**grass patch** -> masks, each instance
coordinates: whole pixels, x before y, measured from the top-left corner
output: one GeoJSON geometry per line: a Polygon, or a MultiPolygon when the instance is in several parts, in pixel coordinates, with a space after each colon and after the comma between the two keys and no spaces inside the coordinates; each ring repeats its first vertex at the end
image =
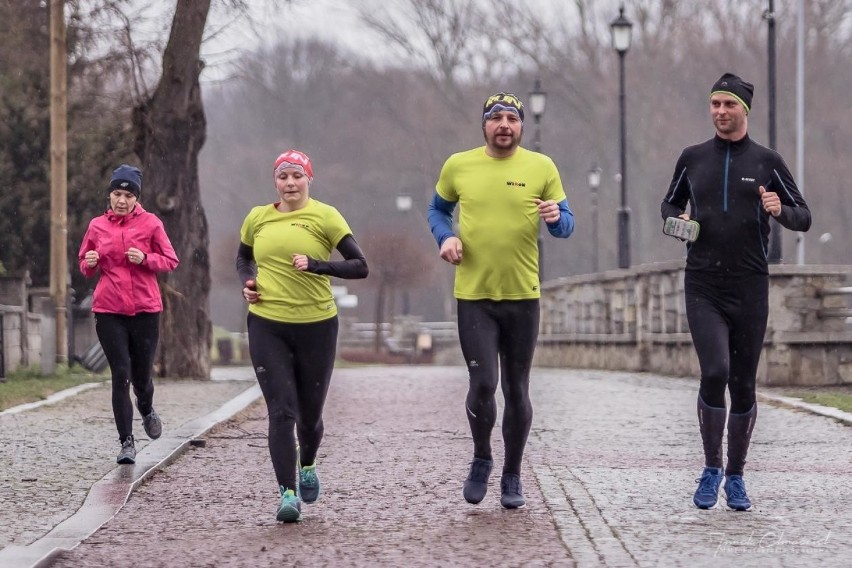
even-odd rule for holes
{"type": "Polygon", "coordinates": [[[807,390],[801,390],[789,391],[785,393],[788,396],[799,398],[808,403],[821,405],[828,407],[833,407],[846,412],[852,412],[852,392],[836,392],[829,389],[819,391],[807,390]]]}
{"type": "Polygon", "coordinates": [[[78,367],[71,369],[64,365],[57,367],[56,374],[47,376],[39,375],[37,371],[32,369],[23,369],[11,373],[6,377],[6,381],[0,384],[0,411],[22,404],[43,400],[53,393],[82,384],[92,382],[97,382],[105,380],[104,376],[94,375],[78,367]]]}

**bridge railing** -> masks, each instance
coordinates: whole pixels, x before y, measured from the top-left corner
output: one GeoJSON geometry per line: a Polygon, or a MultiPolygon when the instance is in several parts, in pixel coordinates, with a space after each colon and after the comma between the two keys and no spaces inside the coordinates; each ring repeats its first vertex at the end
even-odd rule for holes
{"type": "MultiPolygon", "coordinates": [[[[536,364],[547,366],[564,366],[645,371],[686,376],[699,376],[698,362],[692,347],[683,294],[683,260],[638,266],[630,269],[564,278],[544,283],[542,287],[542,316],[536,364]]],[[[852,293],[852,266],[802,266],[774,265],[770,267],[770,312],[764,350],[757,378],[763,384],[852,384],[852,328],[850,324],[852,293]]]]}

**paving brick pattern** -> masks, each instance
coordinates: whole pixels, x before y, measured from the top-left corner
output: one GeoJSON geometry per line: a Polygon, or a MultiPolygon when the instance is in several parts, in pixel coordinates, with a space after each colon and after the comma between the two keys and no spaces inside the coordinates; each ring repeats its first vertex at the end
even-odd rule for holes
{"type": "MultiPolygon", "coordinates": [[[[56,403],[14,414],[0,416],[0,544],[1,549],[11,544],[26,545],[43,536],[55,526],[73,514],[82,504],[91,486],[116,466],[115,460],[120,448],[111,407],[111,390],[107,382],[100,386],[56,403]]],[[[155,405],[167,428],[212,411],[250,386],[245,380],[227,381],[156,381],[155,405]]],[[[138,451],[148,443],[137,411],[134,421],[134,433],[138,451]]]]}
{"type": "Polygon", "coordinates": [[[539,408],[527,457],[552,508],[560,533],[580,565],[587,566],[847,566],[852,565],[852,428],[823,417],[760,403],[745,479],[755,509],[749,513],[731,511],[724,507],[702,512],[692,507],[691,498],[704,461],[695,413],[696,381],[623,373],[539,371],[532,390],[539,408]]]}
{"type": "MultiPolygon", "coordinates": [[[[690,502],[703,461],[695,414],[696,381],[627,373],[547,369],[534,369],[532,391],[535,413],[523,474],[528,507],[509,512],[500,508],[497,467],[484,503],[474,506],[464,503],[460,490],[472,449],[463,409],[467,375],[461,367],[364,367],[336,370],[326,411],[326,437],[318,463],[324,491],[318,503],[304,506],[304,521],[293,526],[275,523],[276,488],[266,446],[266,411],[262,401],[208,434],[206,447],[192,448],[141,486],[113,519],[74,550],[60,554],[53,567],[138,566],[593,566],[754,566],[827,567],[852,565],[852,428],[828,418],[762,403],[745,478],[756,509],[748,514],[719,509],[699,512],[690,502]]],[[[503,458],[498,425],[494,433],[495,458],[503,458]]]]}
{"type": "Polygon", "coordinates": [[[74,551],[64,554],[53,566],[81,567],[118,565],[129,558],[141,559],[144,566],[448,566],[457,565],[572,566],[569,552],[562,543],[529,467],[524,473],[530,507],[510,512],[499,507],[499,478],[493,475],[489,493],[483,503],[472,507],[461,498],[461,483],[467,472],[471,449],[463,409],[466,380],[463,369],[401,368],[349,369],[336,372],[326,410],[326,435],[318,463],[324,493],[316,504],[303,506],[303,522],[292,526],[274,522],[277,491],[266,447],[266,408],[261,402],[237,420],[209,435],[206,447],[192,450],[142,487],[114,519],[74,551]]]}

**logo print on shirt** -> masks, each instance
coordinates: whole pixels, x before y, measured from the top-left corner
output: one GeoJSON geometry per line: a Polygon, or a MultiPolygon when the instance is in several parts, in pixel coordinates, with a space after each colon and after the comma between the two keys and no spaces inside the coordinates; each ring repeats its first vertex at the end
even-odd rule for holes
{"type": "Polygon", "coordinates": [[[507,180],[506,185],[508,186],[525,187],[527,183],[517,181],[507,180]]]}
{"type": "Polygon", "coordinates": [[[291,226],[298,227],[308,230],[311,227],[307,224],[298,222],[295,222],[291,223],[291,226]]]}
{"type": "Polygon", "coordinates": [[[741,181],[750,182],[755,182],[755,178],[743,177],[742,176],[741,181]]]}

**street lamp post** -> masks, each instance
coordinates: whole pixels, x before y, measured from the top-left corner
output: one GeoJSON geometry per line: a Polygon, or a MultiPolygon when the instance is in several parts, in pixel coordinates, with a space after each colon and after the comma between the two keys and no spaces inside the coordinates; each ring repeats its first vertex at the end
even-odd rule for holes
{"type": "MultiPolygon", "coordinates": [[[[775,16],[773,0],[768,0],[768,8],[762,15],[767,20],[768,30],[767,38],[768,88],[768,118],[769,146],[773,151],[777,149],[776,115],[776,79],[775,16]]],[[[769,248],[767,255],[768,263],[782,263],[782,249],[781,226],[775,219],[771,218],[771,224],[769,248]]]]}
{"type": "Polygon", "coordinates": [[[541,151],[540,121],[545,109],[547,94],[541,89],[541,81],[537,78],[534,84],[534,89],[529,94],[529,107],[534,119],[535,126],[534,149],[537,153],[541,151]]]}
{"type": "Polygon", "coordinates": [[[598,190],[600,183],[602,170],[595,162],[587,173],[587,179],[589,187],[591,191],[592,216],[593,228],[592,226],[593,252],[593,273],[599,272],[598,227],[598,190]]]}
{"type": "MultiPolygon", "coordinates": [[[[541,89],[541,81],[537,78],[535,81],[533,90],[529,94],[529,107],[534,119],[535,129],[533,147],[536,152],[541,152],[541,144],[540,121],[545,109],[547,93],[541,89]]],[[[539,223],[537,239],[537,245],[539,256],[539,278],[540,282],[544,280],[544,262],[543,241],[541,223],[539,223]]]]}
{"type": "Polygon", "coordinates": [[[619,95],[620,117],[620,207],[618,213],[618,239],[619,247],[618,254],[619,268],[628,268],[630,264],[630,256],[629,233],[630,211],[627,204],[626,177],[626,135],[625,82],[625,56],[630,47],[632,27],[632,23],[624,14],[624,5],[619,7],[619,16],[610,23],[612,39],[612,45],[619,55],[619,95]]]}
{"type": "MultiPolygon", "coordinates": [[[[397,210],[401,213],[405,214],[412,209],[413,201],[412,196],[405,194],[398,194],[395,201],[397,210]]],[[[404,316],[409,315],[410,310],[409,295],[407,287],[406,285],[402,290],[402,311],[404,316]]]]}

